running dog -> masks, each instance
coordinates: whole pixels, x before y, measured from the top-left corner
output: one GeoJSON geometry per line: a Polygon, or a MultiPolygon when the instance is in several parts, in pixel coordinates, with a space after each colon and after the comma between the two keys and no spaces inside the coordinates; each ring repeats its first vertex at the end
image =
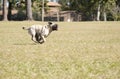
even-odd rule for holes
{"type": "Polygon", "coordinates": [[[25,27],[22,28],[29,31],[28,32],[31,36],[33,38],[31,38],[33,41],[41,44],[45,42],[46,41],[46,37],[48,37],[52,31],[57,31],[58,29],[58,25],[51,22],[48,22],[48,24],[43,26],[41,25],[33,25],[27,28],[25,27]]]}

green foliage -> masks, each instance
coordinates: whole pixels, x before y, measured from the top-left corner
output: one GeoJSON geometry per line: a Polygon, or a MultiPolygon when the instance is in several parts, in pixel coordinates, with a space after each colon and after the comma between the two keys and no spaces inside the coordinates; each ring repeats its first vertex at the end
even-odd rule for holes
{"type": "MultiPolygon", "coordinates": [[[[33,0],[32,3],[33,14],[33,18],[36,20],[41,20],[42,12],[42,4],[43,4],[42,0],[33,0]]],[[[47,5],[47,2],[49,1],[45,0],[44,1],[44,10],[46,13],[48,9],[49,9],[47,5]]]]}
{"type": "MultiPolygon", "coordinates": [[[[101,9],[101,14],[103,14],[104,10],[107,14],[112,14],[112,17],[115,21],[116,16],[119,17],[118,12],[116,10],[116,6],[118,2],[116,3],[117,0],[60,0],[59,3],[62,4],[62,10],[74,10],[78,13],[82,14],[83,20],[91,20],[95,19],[96,15],[97,17],[97,12],[98,4],[102,5],[99,7],[101,7],[100,11],[101,9]],[[69,2],[69,5],[66,4],[69,2]]],[[[100,16],[102,17],[104,16],[100,16]]]]}
{"type": "Polygon", "coordinates": [[[62,10],[68,10],[69,8],[70,7],[66,4],[68,3],[67,0],[59,0],[59,2],[62,6],[61,7],[62,10]]]}
{"type": "MultiPolygon", "coordinates": [[[[107,15],[107,19],[110,20],[110,19],[113,20],[120,20],[119,17],[120,19],[120,10],[119,12],[120,7],[119,4],[120,6],[120,1],[118,0],[59,0],[59,2],[62,6],[61,7],[62,10],[75,10],[76,12],[77,13],[81,15],[82,15],[82,20],[95,20],[97,16],[97,10],[99,3],[100,5],[101,18],[103,18],[103,14],[105,11],[107,15]]],[[[14,9],[18,10],[18,12],[22,12],[22,11],[26,10],[26,5],[25,1],[27,0],[8,0],[11,5],[9,9],[9,11],[8,15],[10,14],[11,14],[11,10],[14,9]],[[19,6],[16,5],[17,2],[19,2],[19,6]]],[[[32,5],[33,15],[38,15],[39,18],[41,16],[42,6],[42,0],[32,0],[32,5]]],[[[46,5],[48,1],[46,0],[45,1],[44,5],[45,7],[45,12],[49,9],[47,5],[46,5]]],[[[1,3],[1,0],[0,1],[0,6],[1,4],[0,9],[2,5],[1,3]]],[[[12,15],[9,16],[10,17],[12,15]]]]}
{"type": "MultiPolygon", "coordinates": [[[[42,0],[36,0],[32,1],[33,6],[32,4],[33,10],[34,10],[38,12],[41,12],[42,10],[42,0]]],[[[47,3],[49,1],[45,0],[44,2],[44,6],[45,12],[48,8],[47,3]]]]}
{"type": "Polygon", "coordinates": [[[26,2],[24,0],[20,0],[15,3],[19,2],[18,5],[15,4],[16,9],[21,10],[26,10],[26,2]]]}

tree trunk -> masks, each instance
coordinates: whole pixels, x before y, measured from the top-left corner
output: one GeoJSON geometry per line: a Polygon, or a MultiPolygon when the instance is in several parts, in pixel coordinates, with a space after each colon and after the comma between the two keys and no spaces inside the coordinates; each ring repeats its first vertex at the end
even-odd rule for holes
{"type": "Polygon", "coordinates": [[[45,14],[44,9],[44,0],[42,0],[42,21],[44,21],[44,12],[45,14]]]}
{"type": "Polygon", "coordinates": [[[3,21],[7,21],[8,20],[7,16],[8,12],[7,7],[7,0],[3,0],[3,21]]]}
{"type": "Polygon", "coordinates": [[[97,21],[100,21],[100,4],[99,2],[97,13],[97,21]]]}
{"type": "Polygon", "coordinates": [[[105,9],[103,13],[104,17],[104,21],[107,21],[107,16],[105,11],[105,9]]]}
{"type": "Polygon", "coordinates": [[[25,0],[27,1],[26,4],[27,8],[26,9],[26,19],[29,20],[33,20],[32,13],[31,4],[31,0],[25,0]]]}
{"type": "Polygon", "coordinates": [[[8,13],[8,20],[11,20],[12,10],[12,2],[9,2],[8,13]]]}
{"type": "Polygon", "coordinates": [[[58,23],[59,21],[60,16],[59,18],[59,12],[57,12],[57,19],[58,23]]]}

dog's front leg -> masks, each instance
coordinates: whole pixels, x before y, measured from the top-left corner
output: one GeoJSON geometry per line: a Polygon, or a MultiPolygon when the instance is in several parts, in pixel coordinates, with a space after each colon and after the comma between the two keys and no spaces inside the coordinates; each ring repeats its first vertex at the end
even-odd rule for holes
{"type": "Polygon", "coordinates": [[[43,41],[46,42],[46,40],[44,36],[42,36],[43,41]]]}
{"type": "Polygon", "coordinates": [[[41,36],[41,40],[38,42],[41,44],[45,42],[46,42],[46,40],[44,36],[41,36]]]}

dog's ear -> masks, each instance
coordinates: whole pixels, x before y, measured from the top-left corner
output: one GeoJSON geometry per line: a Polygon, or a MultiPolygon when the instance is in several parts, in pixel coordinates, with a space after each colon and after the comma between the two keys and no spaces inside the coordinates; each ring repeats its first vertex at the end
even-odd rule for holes
{"type": "Polygon", "coordinates": [[[48,22],[49,25],[53,24],[51,23],[53,22],[48,22]]]}

